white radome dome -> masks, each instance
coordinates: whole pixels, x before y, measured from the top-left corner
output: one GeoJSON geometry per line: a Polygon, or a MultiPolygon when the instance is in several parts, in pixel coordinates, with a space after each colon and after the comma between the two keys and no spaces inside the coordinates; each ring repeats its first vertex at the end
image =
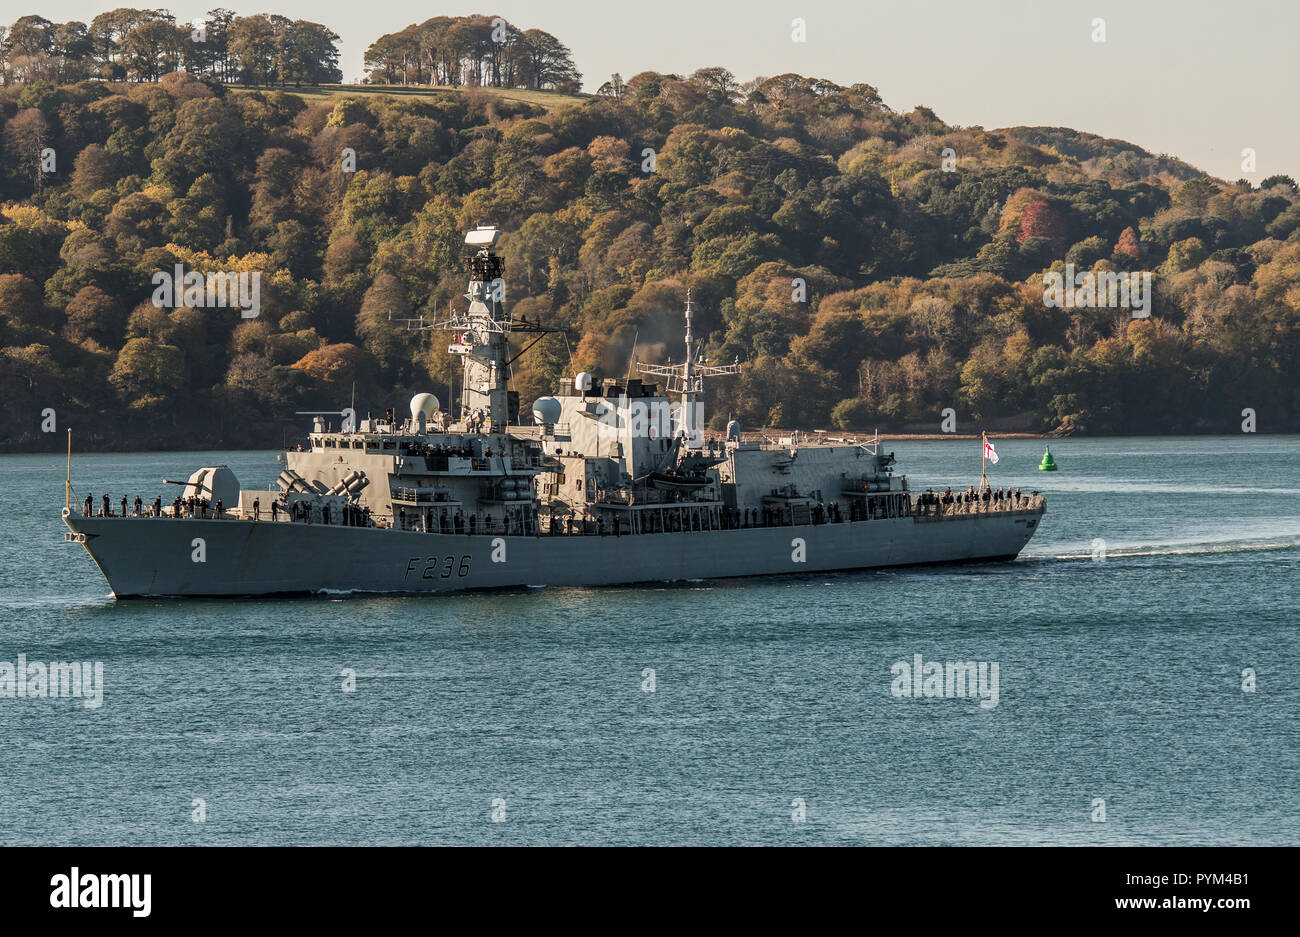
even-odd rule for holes
{"type": "Polygon", "coordinates": [[[532,411],[534,418],[538,423],[551,424],[558,422],[562,413],[562,404],[558,399],[552,396],[544,396],[539,398],[534,402],[532,411]]]}
{"type": "Polygon", "coordinates": [[[437,397],[429,393],[420,393],[412,397],[410,403],[411,418],[417,422],[422,414],[427,420],[440,411],[440,403],[437,397]]]}

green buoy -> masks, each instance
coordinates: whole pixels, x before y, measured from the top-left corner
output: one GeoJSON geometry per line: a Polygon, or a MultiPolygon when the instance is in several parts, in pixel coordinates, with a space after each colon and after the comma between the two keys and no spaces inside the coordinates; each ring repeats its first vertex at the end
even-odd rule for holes
{"type": "Polygon", "coordinates": [[[1041,471],[1057,471],[1058,467],[1053,458],[1049,448],[1047,449],[1038,468],[1041,471]]]}

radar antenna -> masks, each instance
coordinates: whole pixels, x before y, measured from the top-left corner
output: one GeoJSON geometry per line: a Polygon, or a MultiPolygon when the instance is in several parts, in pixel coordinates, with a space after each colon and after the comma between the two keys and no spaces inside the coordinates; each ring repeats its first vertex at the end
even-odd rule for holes
{"type": "Polygon", "coordinates": [[[447,353],[462,356],[461,416],[466,423],[474,422],[474,430],[485,424],[489,432],[500,431],[508,424],[508,371],[510,363],[508,337],[511,332],[545,335],[557,330],[516,319],[505,310],[504,261],[494,250],[502,232],[493,225],[480,225],[466,234],[465,244],[476,249],[469,262],[468,308],[463,313],[451,308],[445,317],[427,319],[423,316],[389,320],[404,322],[408,331],[434,331],[455,333],[447,353]]]}
{"type": "Polygon", "coordinates": [[[675,365],[671,363],[658,365],[637,361],[636,367],[642,374],[664,378],[667,393],[681,395],[681,417],[679,425],[684,429],[689,428],[688,436],[690,448],[698,448],[702,443],[702,419],[696,405],[696,397],[703,392],[703,378],[739,374],[742,367],[738,361],[727,365],[708,364],[696,357],[692,329],[693,313],[691,292],[688,288],[684,314],[685,322],[685,362],[675,365]]]}

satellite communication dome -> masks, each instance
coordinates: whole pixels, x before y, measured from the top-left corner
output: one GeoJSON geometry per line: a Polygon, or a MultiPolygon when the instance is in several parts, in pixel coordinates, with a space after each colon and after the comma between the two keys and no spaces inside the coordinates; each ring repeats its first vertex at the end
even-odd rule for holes
{"type": "Polygon", "coordinates": [[[410,403],[410,411],[412,420],[418,422],[422,414],[427,420],[440,410],[440,403],[437,397],[428,393],[420,393],[412,397],[410,403]]]}
{"type": "Polygon", "coordinates": [[[741,437],[741,425],[737,420],[732,420],[727,423],[726,430],[726,440],[740,441],[741,437]]]}
{"type": "Polygon", "coordinates": [[[591,374],[587,372],[581,372],[574,376],[574,389],[583,392],[591,390],[593,385],[593,380],[591,374]]]}
{"type": "Polygon", "coordinates": [[[538,423],[551,424],[558,422],[562,412],[562,403],[553,396],[544,396],[539,398],[534,402],[532,411],[534,418],[538,423]]]}

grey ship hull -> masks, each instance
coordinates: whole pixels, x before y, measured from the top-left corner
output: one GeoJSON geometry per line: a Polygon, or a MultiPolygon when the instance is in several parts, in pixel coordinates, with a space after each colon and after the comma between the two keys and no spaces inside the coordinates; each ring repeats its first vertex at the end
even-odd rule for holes
{"type": "Polygon", "coordinates": [[[614,536],[511,536],[438,534],[371,528],[227,520],[65,517],[119,598],[158,596],[248,596],[324,593],[431,593],[538,586],[588,586],[822,572],[909,565],[1014,559],[1029,541],[1043,512],[1037,509],[942,517],[906,517],[831,524],[614,536]],[[205,562],[194,562],[195,539],[202,539],[205,562]]]}

